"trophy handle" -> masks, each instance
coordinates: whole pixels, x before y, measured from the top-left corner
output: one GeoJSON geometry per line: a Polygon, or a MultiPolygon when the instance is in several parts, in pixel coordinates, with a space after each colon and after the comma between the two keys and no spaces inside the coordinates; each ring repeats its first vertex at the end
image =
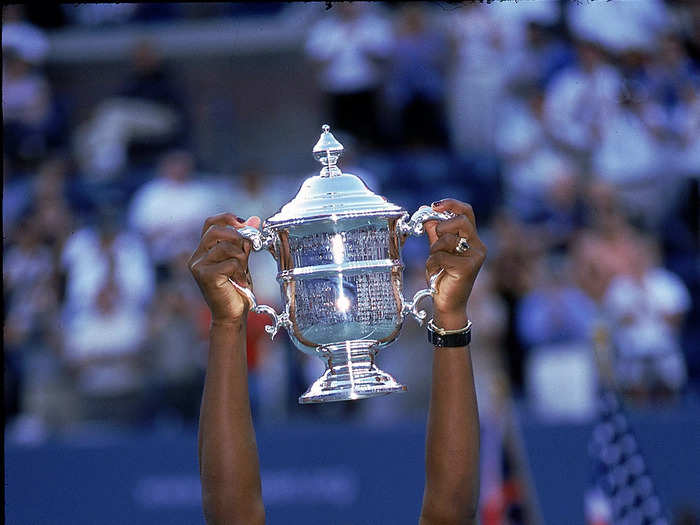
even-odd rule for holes
{"type": "Polygon", "coordinates": [[[432,275],[429,280],[429,288],[422,289],[415,293],[411,301],[406,301],[402,299],[403,304],[402,311],[402,318],[410,314],[412,314],[421,327],[427,315],[425,310],[418,310],[417,306],[422,299],[433,296],[438,293],[437,286],[439,279],[443,276],[444,269],[441,268],[438,272],[432,275]]]}
{"type": "Polygon", "coordinates": [[[423,204],[407,221],[408,213],[397,221],[397,229],[399,233],[405,236],[412,235],[419,236],[424,233],[424,222],[431,220],[436,220],[443,221],[455,217],[455,214],[451,212],[438,212],[434,210],[429,206],[423,204]]]}
{"type": "MultiPolygon", "coordinates": [[[[285,312],[278,315],[273,308],[267,305],[259,305],[252,290],[246,287],[240,285],[229,278],[229,281],[236,289],[249,303],[250,310],[256,313],[266,314],[270,316],[274,324],[265,326],[265,330],[273,340],[280,327],[287,327],[289,324],[288,314],[285,312]]],[[[239,234],[252,242],[253,251],[260,251],[264,249],[268,249],[272,246],[273,238],[269,231],[262,232],[251,226],[245,226],[237,230],[239,234]]]]}
{"type": "Polygon", "coordinates": [[[273,244],[273,236],[269,230],[260,231],[256,228],[247,225],[236,230],[241,236],[251,241],[252,245],[254,251],[260,251],[264,249],[269,249],[273,244]]]}
{"type": "MultiPolygon", "coordinates": [[[[423,205],[407,220],[409,214],[406,214],[397,221],[397,231],[404,236],[404,240],[409,235],[421,236],[425,231],[424,222],[431,220],[445,221],[456,216],[451,212],[438,212],[434,210],[429,206],[423,205]]],[[[425,298],[434,296],[438,292],[437,287],[437,282],[445,270],[441,269],[429,278],[429,288],[423,289],[416,292],[411,301],[407,301],[403,300],[402,317],[412,314],[421,327],[426,317],[426,310],[418,310],[417,306],[420,301],[425,298]]]]}

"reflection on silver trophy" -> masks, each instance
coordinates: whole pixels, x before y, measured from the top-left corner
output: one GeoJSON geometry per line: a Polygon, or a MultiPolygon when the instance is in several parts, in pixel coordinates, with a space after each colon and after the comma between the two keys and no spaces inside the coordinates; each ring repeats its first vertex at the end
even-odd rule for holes
{"type": "Polygon", "coordinates": [[[265,328],[273,338],[280,327],[285,327],[297,348],[322,359],[326,364],[326,371],[299,399],[300,404],[358,399],[407,389],[389,374],[378,368],[375,359],[378,351],[390,344],[398,337],[404,318],[411,313],[421,324],[427,314],[417,308],[417,302],[435,292],[436,275],[431,281],[431,288],[419,290],[409,302],[403,297],[403,266],[400,248],[407,235],[422,235],[424,221],[449,219],[452,214],[436,212],[424,205],[410,217],[404,209],[373,193],[358,176],[341,172],[337,165],[344,148],[324,124],[320,138],[313,150],[314,156],[323,166],[319,174],[305,180],[296,196],[276,214],[264,221],[261,231],[247,225],[237,231],[251,241],[255,251],[268,249],[278,262],[278,276],[285,309],[279,314],[267,305],[258,305],[251,290],[232,283],[249,300],[253,311],[270,315],[275,323],[265,328]]]}

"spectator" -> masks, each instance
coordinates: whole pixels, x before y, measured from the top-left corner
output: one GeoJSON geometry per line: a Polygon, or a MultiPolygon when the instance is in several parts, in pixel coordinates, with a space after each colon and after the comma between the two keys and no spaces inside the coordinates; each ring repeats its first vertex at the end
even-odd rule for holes
{"type": "Polygon", "coordinates": [[[591,336],[593,323],[597,314],[597,308],[593,300],[571,282],[567,274],[566,261],[555,257],[542,262],[539,284],[523,297],[518,306],[518,330],[521,340],[529,347],[558,344],[588,342],[591,336]]]}
{"type": "Polygon", "coordinates": [[[682,343],[691,378],[700,376],[700,300],[700,231],[700,180],[696,177],[688,178],[670,206],[669,215],[663,223],[662,234],[665,266],[681,278],[688,289],[693,300],[683,328],[682,343]]]}
{"type": "MultiPolygon", "coordinates": [[[[280,189],[279,184],[257,165],[251,164],[242,169],[235,177],[235,186],[231,189],[233,196],[232,209],[241,217],[246,218],[255,215],[263,219],[276,213],[282,205],[286,204],[290,197],[288,188],[280,189]]],[[[347,157],[343,156],[343,171],[350,170],[347,157]]],[[[317,171],[308,175],[318,175],[317,171]]],[[[348,143],[344,139],[343,144],[348,143]]]]}
{"type": "MultiPolygon", "coordinates": [[[[10,297],[17,296],[27,293],[31,295],[31,288],[53,273],[53,258],[50,248],[42,242],[42,237],[36,221],[32,215],[27,215],[22,221],[15,234],[14,245],[10,247],[4,255],[3,276],[5,291],[10,297]]],[[[27,302],[19,300],[19,304],[27,302]]]]}
{"type": "Polygon", "coordinates": [[[690,297],[684,284],[677,276],[659,266],[657,246],[648,237],[637,244],[632,269],[629,274],[615,277],[606,293],[604,304],[613,322],[613,338],[617,351],[616,371],[619,383],[625,392],[635,401],[644,401],[662,398],[679,393],[686,380],[686,369],[680,345],[680,329],[683,318],[690,306],[690,297]]]}
{"type": "Polygon", "coordinates": [[[445,87],[445,69],[447,65],[447,42],[437,30],[431,26],[425,7],[419,4],[411,4],[401,7],[395,29],[395,43],[392,56],[391,71],[388,83],[388,103],[396,108],[398,115],[396,131],[398,146],[426,146],[444,149],[448,146],[443,112],[443,103],[445,87]]]}
{"type": "Polygon", "coordinates": [[[51,248],[44,243],[37,223],[32,215],[28,215],[22,222],[15,239],[15,244],[8,249],[4,258],[3,278],[6,303],[6,317],[8,329],[8,341],[19,348],[31,346],[31,342],[43,336],[57,312],[60,291],[57,285],[57,273],[51,248]]]}
{"type": "Polygon", "coordinates": [[[620,76],[614,68],[605,62],[599,48],[591,42],[579,41],[577,45],[577,64],[564,70],[554,78],[546,90],[544,107],[545,119],[548,129],[559,145],[572,153],[579,155],[582,161],[586,161],[590,152],[598,145],[602,131],[603,118],[614,110],[617,104],[621,81],[620,76]]]}
{"type": "MultiPolygon", "coordinates": [[[[288,201],[290,197],[289,193],[285,193],[276,182],[268,175],[257,167],[251,165],[245,168],[239,173],[235,187],[231,189],[231,202],[229,208],[239,216],[246,219],[252,216],[257,216],[263,219],[271,216],[278,211],[280,207],[288,201]]],[[[263,304],[279,304],[279,286],[276,280],[271,277],[277,274],[277,264],[274,258],[266,254],[262,254],[256,258],[250,269],[257,299],[263,304]]],[[[350,169],[351,164],[346,163],[348,159],[344,159],[344,169],[350,169]]]]}
{"type": "MultiPolygon", "coordinates": [[[[138,43],[133,50],[132,59],[132,71],[116,95],[131,100],[140,100],[166,108],[173,112],[177,118],[177,123],[171,133],[161,137],[154,137],[142,139],[137,136],[129,143],[129,161],[137,165],[142,164],[150,164],[161,154],[169,148],[186,146],[188,141],[189,117],[185,98],[174,79],[171,71],[156,48],[151,42],[145,40],[138,43]]],[[[138,7],[143,11],[143,6],[138,7]]]]}
{"type": "Polygon", "coordinates": [[[46,243],[52,247],[57,261],[60,256],[60,252],[66,239],[73,229],[75,218],[67,197],[68,191],[67,175],[69,167],[67,160],[61,156],[47,157],[39,167],[38,172],[33,182],[33,199],[38,203],[36,217],[37,225],[43,236],[46,243]]]}
{"type": "Polygon", "coordinates": [[[517,313],[517,325],[520,339],[527,347],[526,368],[526,382],[528,399],[538,416],[548,419],[572,418],[583,419],[590,417],[594,402],[595,386],[593,356],[590,350],[599,315],[599,308],[592,298],[572,282],[566,258],[560,256],[540,257],[539,277],[536,286],[521,299],[517,313]]]}
{"type": "Polygon", "coordinates": [[[7,406],[10,416],[17,412],[16,428],[35,429],[29,433],[36,436],[36,430],[59,424],[66,419],[65,399],[58,396],[55,387],[61,382],[59,356],[61,347],[58,329],[63,288],[58,261],[63,242],[72,227],[73,218],[63,196],[65,163],[59,158],[49,158],[40,165],[38,174],[18,187],[25,192],[24,206],[18,206],[16,213],[21,213],[16,223],[6,223],[6,240],[3,270],[5,316],[6,380],[15,388],[7,393],[13,404],[7,406]]]}
{"type": "MultiPolygon", "coordinates": [[[[520,164],[526,162],[536,152],[546,147],[549,142],[546,128],[543,121],[544,113],[544,100],[542,92],[535,84],[523,88],[515,92],[519,95],[520,103],[512,104],[504,114],[496,141],[498,153],[503,157],[506,164],[506,171],[517,170],[520,164]]],[[[517,175],[506,174],[506,178],[517,178],[517,175]]]]}
{"type": "Polygon", "coordinates": [[[197,316],[201,309],[201,300],[193,293],[189,282],[185,283],[178,280],[159,287],[150,319],[149,336],[146,346],[149,356],[150,382],[156,393],[154,410],[157,417],[165,417],[182,422],[195,422],[198,415],[200,395],[203,384],[203,368],[206,348],[205,341],[201,336],[197,316]]]}
{"type": "Polygon", "coordinates": [[[147,42],[142,42],[136,46],[133,56],[133,72],[122,89],[114,96],[107,99],[96,108],[92,118],[77,129],[74,138],[74,151],[85,177],[95,180],[111,180],[121,174],[129,161],[148,165],[154,157],[175,146],[183,147],[187,123],[183,102],[156,50],[147,42]]]}
{"type": "Polygon", "coordinates": [[[382,122],[379,118],[378,98],[383,74],[382,65],[388,58],[392,48],[391,27],[372,5],[359,3],[340,3],[312,28],[306,43],[306,53],[319,70],[319,80],[327,102],[327,113],[334,128],[343,129],[375,147],[380,137],[382,122]]]}
{"type": "Polygon", "coordinates": [[[480,409],[480,418],[492,422],[499,417],[507,385],[504,383],[506,370],[502,351],[506,325],[506,307],[495,291],[493,277],[487,269],[480,277],[478,282],[474,287],[470,296],[469,316],[473,323],[481,327],[478,338],[474,337],[471,350],[476,372],[475,379],[475,386],[480,409]]]}
{"type": "Polygon", "coordinates": [[[541,240],[529,229],[505,211],[501,211],[493,220],[494,239],[489,246],[491,264],[495,285],[495,289],[506,308],[506,329],[504,337],[505,363],[513,390],[519,393],[523,389],[525,347],[519,336],[517,328],[517,307],[522,297],[532,289],[535,284],[536,270],[535,262],[543,247],[541,240]]]}
{"type": "Polygon", "coordinates": [[[194,161],[192,154],[187,151],[175,150],[164,155],[159,162],[157,170],[157,177],[140,188],[134,195],[129,205],[128,220],[129,226],[142,235],[147,243],[150,255],[157,268],[159,280],[167,276],[168,262],[183,252],[191,252],[191,248],[200,236],[202,218],[231,208],[230,196],[221,193],[216,186],[209,181],[196,180],[193,175],[194,161]]]}
{"type": "Polygon", "coordinates": [[[108,278],[113,279],[120,302],[143,313],[151,300],[154,292],[154,275],[147,249],[138,235],[121,227],[119,218],[115,210],[105,209],[102,213],[97,227],[87,226],[76,231],[66,242],[62,254],[62,264],[66,274],[66,287],[65,314],[70,318],[86,309],[93,309],[97,297],[104,288],[108,278]]]}
{"type": "Polygon", "coordinates": [[[575,173],[563,171],[557,173],[544,197],[541,209],[533,219],[552,253],[563,255],[567,252],[573,239],[585,222],[585,206],[580,193],[581,185],[575,173]]]}
{"type": "Polygon", "coordinates": [[[145,246],[137,235],[122,228],[118,214],[115,209],[102,209],[97,226],[86,226],[78,230],[66,241],[62,255],[62,262],[66,277],[66,296],[63,308],[63,361],[73,378],[73,392],[79,399],[79,419],[86,421],[110,421],[122,424],[142,422],[147,415],[146,378],[145,359],[142,351],[147,329],[145,313],[154,292],[154,274],[145,246]]]}
{"type": "Polygon", "coordinates": [[[507,206],[514,211],[521,220],[531,221],[545,213],[544,209],[548,197],[559,180],[572,176],[574,167],[555,146],[552,141],[544,122],[544,101],[541,92],[529,88],[525,104],[513,104],[503,121],[497,142],[499,151],[504,157],[503,177],[504,181],[504,199],[507,206]]]}
{"type": "Polygon", "coordinates": [[[146,332],[146,319],[141,310],[121,294],[112,270],[98,292],[94,302],[80,311],[68,322],[64,333],[65,339],[64,359],[75,378],[75,387],[80,397],[82,406],[81,419],[88,422],[100,421],[121,424],[134,424],[142,422],[147,415],[145,399],[145,367],[143,363],[142,345],[146,332]]]}
{"type": "Polygon", "coordinates": [[[47,391],[58,374],[58,353],[60,346],[54,337],[58,320],[61,295],[61,285],[52,249],[44,240],[36,218],[30,213],[23,218],[12,234],[11,243],[4,253],[3,273],[5,314],[4,319],[5,375],[8,398],[6,422],[21,413],[25,420],[45,423],[51,418],[45,404],[41,402],[42,392],[47,391]]]}
{"type": "Polygon", "coordinates": [[[3,114],[4,150],[11,160],[33,168],[50,150],[63,144],[65,133],[65,121],[54,99],[51,87],[40,67],[48,51],[48,41],[42,32],[23,20],[22,6],[5,6],[3,10],[3,76],[2,85],[3,97],[2,104],[3,114]]]}
{"type": "Polygon", "coordinates": [[[597,135],[599,140],[592,153],[592,167],[598,177],[616,187],[621,203],[629,213],[644,220],[648,226],[655,226],[665,212],[664,208],[679,180],[668,169],[662,172],[661,168],[665,163],[664,150],[648,121],[649,103],[641,99],[642,92],[620,92],[620,102],[603,115],[597,135]]]}
{"type": "Polygon", "coordinates": [[[25,19],[24,5],[8,5],[3,7],[2,12],[3,19],[2,36],[2,45],[3,51],[10,49],[14,50],[26,63],[38,65],[42,63],[45,59],[50,47],[48,40],[43,32],[27,21],[25,19]]]}
{"type": "Polygon", "coordinates": [[[511,33],[505,29],[510,20],[497,15],[491,6],[475,3],[464,5],[452,12],[447,25],[453,51],[449,76],[448,103],[450,135],[453,150],[461,155],[477,150],[491,152],[494,148],[497,111],[503,92],[505,77],[501,63],[511,49],[507,36],[511,33]]]}
{"type": "Polygon", "coordinates": [[[602,303],[606,292],[613,278],[617,276],[631,273],[636,250],[636,235],[622,211],[613,188],[603,183],[595,182],[589,186],[586,195],[590,226],[580,232],[573,240],[571,248],[574,279],[579,287],[598,304],[602,303]]]}
{"type": "Polygon", "coordinates": [[[699,91],[700,81],[688,84],[679,92],[680,97],[678,102],[670,113],[670,121],[671,127],[677,138],[678,144],[674,154],[675,161],[673,165],[678,173],[682,175],[697,175],[700,171],[700,98],[699,91]]]}
{"type": "Polygon", "coordinates": [[[538,20],[530,20],[526,25],[524,42],[522,46],[518,46],[507,58],[508,74],[509,78],[508,83],[512,91],[517,92],[530,86],[546,86],[553,77],[563,68],[570,64],[573,59],[572,53],[568,46],[552,32],[546,24],[538,20]]]}
{"type": "Polygon", "coordinates": [[[668,27],[670,20],[667,4],[662,0],[648,0],[643,2],[593,2],[585,4],[570,3],[567,7],[566,16],[571,32],[578,38],[592,42],[608,51],[615,53],[625,52],[631,48],[654,49],[658,38],[668,27]]]}

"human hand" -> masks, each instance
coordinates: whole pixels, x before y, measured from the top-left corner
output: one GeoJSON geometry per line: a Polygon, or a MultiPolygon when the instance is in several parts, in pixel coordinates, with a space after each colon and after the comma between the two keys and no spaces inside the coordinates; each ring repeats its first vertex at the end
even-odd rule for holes
{"type": "Polygon", "coordinates": [[[244,221],[229,212],[207,218],[204,224],[199,245],[188,261],[188,266],[198,285],[211,311],[213,322],[233,323],[242,320],[247,314],[249,306],[248,301],[238,292],[229,279],[244,287],[251,288],[252,284],[248,270],[248,259],[252,246],[251,242],[240,235],[236,230],[246,225],[259,229],[260,219],[256,215],[244,221]]]}
{"type": "Polygon", "coordinates": [[[463,328],[467,323],[466,305],[477,275],[486,257],[487,249],[478,236],[476,229],[474,212],[470,205],[453,199],[445,199],[432,204],[432,209],[441,212],[449,211],[455,214],[454,218],[444,221],[427,221],[424,226],[430,243],[430,255],[426,262],[426,276],[429,282],[430,277],[443,269],[443,274],[437,283],[438,293],[434,295],[434,322],[438,327],[449,330],[463,328]],[[460,237],[465,238],[470,246],[463,254],[456,250],[460,237]]]}

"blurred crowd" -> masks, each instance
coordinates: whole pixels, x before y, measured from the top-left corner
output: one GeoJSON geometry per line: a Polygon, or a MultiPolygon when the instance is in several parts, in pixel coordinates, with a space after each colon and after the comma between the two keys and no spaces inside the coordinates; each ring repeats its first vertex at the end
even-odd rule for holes
{"type": "MultiPolygon", "coordinates": [[[[134,42],[130,74],[78,123],[72,106],[55,93],[45,64],[50,48],[47,34],[59,27],[110,27],[138,22],[179,20],[188,16],[273,16],[305,10],[313,13],[300,52],[315,67],[324,117],[349,152],[340,169],[362,176],[373,190],[410,209],[448,195],[472,203],[490,254],[470,301],[478,395],[484,419],[501,409],[505,396],[524,397],[545,417],[590,416],[601,365],[632,403],[671,403],[699,386],[700,368],[700,4],[651,0],[640,2],[546,2],[435,4],[340,3],[325,11],[321,5],[236,4],[86,4],[55,7],[48,13],[27,12],[19,5],[3,6],[3,266],[6,420],[27,435],[56,431],[96,421],[134,425],[193,422],[197,417],[206,360],[209,316],[186,265],[206,216],[223,211],[267,217],[289,199],[307,172],[290,181],[251,165],[234,175],[202,172],[192,132],[195,112],[174,70],[151,43],[134,42]]],[[[381,402],[298,409],[295,402],[323,367],[292,348],[283,333],[271,344],[264,331],[266,318],[252,315],[247,338],[254,417],[270,421],[323,412],[345,418],[405,418],[424,413],[430,375],[423,330],[407,322],[400,340],[380,358],[380,364],[412,389],[387,410],[381,402]]],[[[251,262],[260,302],[280,305],[274,261],[262,255],[251,262]]],[[[405,244],[406,294],[423,287],[426,245],[415,240],[405,244]]]]}

